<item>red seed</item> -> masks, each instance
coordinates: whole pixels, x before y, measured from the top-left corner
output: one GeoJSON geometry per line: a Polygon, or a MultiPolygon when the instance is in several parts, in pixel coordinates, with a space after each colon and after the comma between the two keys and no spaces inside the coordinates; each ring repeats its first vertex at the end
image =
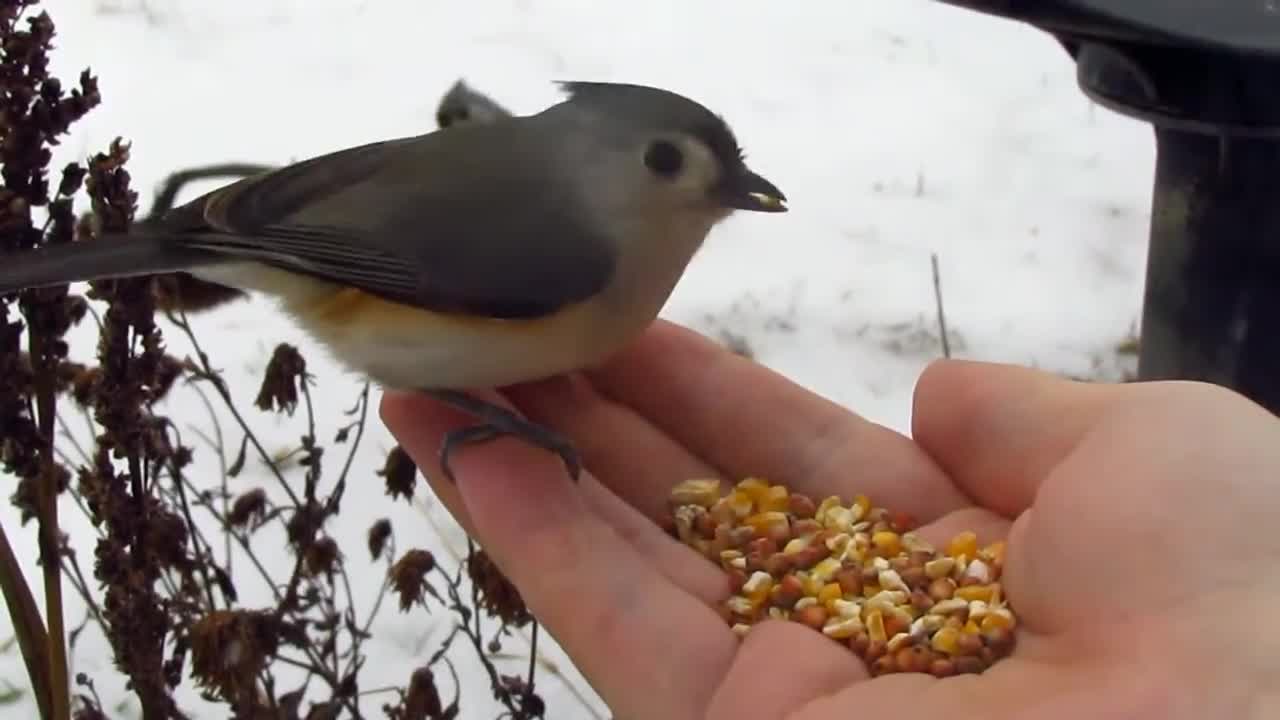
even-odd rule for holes
{"type": "Polygon", "coordinates": [[[788,509],[791,514],[800,519],[804,519],[813,518],[816,511],[816,505],[813,499],[805,495],[792,493],[788,499],[788,509]]]}
{"type": "Polygon", "coordinates": [[[791,617],[795,620],[816,630],[821,630],[829,616],[827,610],[819,604],[812,604],[804,607],[794,612],[791,617]]]}

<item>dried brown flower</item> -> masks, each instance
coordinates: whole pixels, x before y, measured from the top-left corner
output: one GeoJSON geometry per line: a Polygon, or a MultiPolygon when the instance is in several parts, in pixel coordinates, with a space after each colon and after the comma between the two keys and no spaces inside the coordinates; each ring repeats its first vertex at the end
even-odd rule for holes
{"type": "Polygon", "coordinates": [[[421,549],[410,549],[389,569],[393,590],[400,596],[400,609],[406,611],[415,604],[422,602],[424,591],[438,597],[434,590],[426,580],[426,576],[435,566],[435,558],[431,552],[421,549]]]}
{"type": "Polygon", "coordinates": [[[252,699],[258,674],[277,650],[280,640],[280,624],[272,612],[239,610],[226,611],[209,612],[191,627],[190,634],[192,674],[200,685],[214,691],[226,701],[239,704],[252,699]]]}
{"type": "Polygon", "coordinates": [[[415,490],[417,467],[413,460],[401,446],[397,445],[389,452],[383,467],[377,474],[385,478],[386,493],[393,497],[402,496],[407,500],[411,500],[415,490]]]}
{"type": "Polygon", "coordinates": [[[256,523],[261,522],[265,514],[267,498],[265,491],[261,488],[255,488],[236,497],[228,514],[227,521],[232,527],[244,527],[251,522],[256,523]]]}
{"type": "Polygon", "coordinates": [[[522,627],[532,620],[519,591],[506,577],[483,550],[476,549],[471,552],[466,563],[467,573],[471,581],[479,589],[481,606],[489,613],[511,626],[522,627]]]}
{"type": "Polygon", "coordinates": [[[381,556],[392,533],[392,527],[389,519],[383,518],[377,521],[369,528],[368,535],[368,547],[371,554],[371,559],[376,560],[381,556]]]}
{"type": "Polygon", "coordinates": [[[411,676],[404,702],[403,720],[438,720],[444,717],[444,710],[432,670],[428,667],[424,666],[414,670],[411,676]]]}
{"type": "Polygon", "coordinates": [[[340,556],[337,543],[331,537],[323,537],[314,541],[307,549],[305,553],[305,564],[308,574],[313,576],[326,575],[333,572],[334,566],[340,556]]]}
{"type": "Polygon", "coordinates": [[[291,415],[296,407],[299,395],[298,382],[306,382],[306,362],[296,347],[287,343],[280,343],[275,349],[266,369],[264,377],[255,405],[265,411],[277,410],[291,415]]]}

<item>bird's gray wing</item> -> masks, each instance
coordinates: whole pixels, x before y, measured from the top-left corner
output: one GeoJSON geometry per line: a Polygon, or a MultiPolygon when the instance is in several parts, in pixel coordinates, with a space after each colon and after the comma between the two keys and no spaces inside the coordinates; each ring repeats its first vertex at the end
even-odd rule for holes
{"type": "Polygon", "coordinates": [[[572,187],[556,181],[545,163],[540,163],[538,143],[510,143],[511,131],[494,133],[487,127],[458,127],[441,133],[378,143],[336,152],[241,181],[174,210],[160,221],[187,246],[255,260],[369,292],[394,301],[436,311],[504,318],[543,316],[600,292],[610,280],[616,259],[610,239],[587,228],[588,220],[576,208],[572,187]]]}

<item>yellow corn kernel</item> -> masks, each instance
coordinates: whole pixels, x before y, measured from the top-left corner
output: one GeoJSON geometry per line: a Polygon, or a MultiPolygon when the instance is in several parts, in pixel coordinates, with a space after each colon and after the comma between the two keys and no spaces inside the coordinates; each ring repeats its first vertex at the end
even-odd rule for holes
{"type": "Polygon", "coordinates": [[[862,595],[866,598],[870,598],[880,593],[882,589],[878,583],[864,583],[862,595]]]}
{"type": "Polygon", "coordinates": [[[1013,628],[1015,623],[1013,614],[1006,608],[999,608],[990,611],[982,620],[980,626],[980,630],[984,633],[994,630],[1009,630],[1013,628]]]}
{"type": "Polygon", "coordinates": [[[819,603],[832,610],[832,601],[842,598],[842,592],[838,583],[828,583],[822,587],[816,597],[819,603]]]}
{"type": "Polygon", "coordinates": [[[757,500],[758,507],[764,511],[786,511],[789,507],[789,492],[785,486],[777,485],[768,488],[761,498],[757,500]]]}
{"type": "Polygon", "coordinates": [[[1002,540],[989,544],[980,551],[979,556],[997,567],[1003,567],[1006,551],[1006,542],[1002,540]]]}
{"type": "Polygon", "coordinates": [[[806,596],[817,597],[825,583],[818,580],[808,573],[796,573],[802,584],[803,591],[806,596]]]}
{"type": "Polygon", "coordinates": [[[890,556],[897,555],[901,550],[901,539],[898,534],[890,531],[881,531],[873,534],[871,538],[872,543],[879,553],[883,555],[890,556]]]}
{"type": "Polygon", "coordinates": [[[811,537],[798,537],[790,539],[781,551],[785,554],[792,554],[797,553],[806,548],[811,544],[811,537]]]}
{"type": "Polygon", "coordinates": [[[996,582],[989,585],[992,589],[992,596],[988,602],[993,605],[997,605],[1002,603],[1004,599],[1003,596],[1003,588],[1001,583],[996,582]]]}
{"type": "Polygon", "coordinates": [[[981,601],[985,603],[991,602],[993,591],[991,585],[973,585],[959,587],[954,592],[954,596],[969,601],[981,601]]]}
{"type": "Polygon", "coordinates": [[[752,527],[759,537],[769,536],[772,528],[777,528],[778,534],[784,534],[790,524],[787,515],[782,512],[760,512],[745,518],[742,524],[752,527]]]}
{"type": "Polygon", "coordinates": [[[963,632],[966,634],[975,635],[980,633],[980,627],[977,622],[973,620],[969,620],[963,627],[963,632]]]}
{"type": "Polygon", "coordinates": [[[841,564],[839,560],[835,558],[829,557],[818,562],[810,571],[810,575],[816,580],[824,584],[830,581],[841,568],[841,564]]]}
{"type": "Polygon", "coordinates": [[[747,495],[756,506],[758,510],[765,496],[769,489],[769,483],[763,479],[754,477],[750,477],[742,480],[736,485],[736,489],[741,491],[747,495]]]}
{"type": "Polygon", "coordinates": [[[942,557],[925,562],[924,569],[927,577],[932,580],[948,577],[951,573],[955,566],[955,562],[954,558],[948,557],[942,557]]]}
{"type": "Polygon", "coordinates": [[[871,509],[871,503],[869,498],[865,495],[856,495],[850,508],[853,512],[853,522],[857,522],[863,519],[871,509]]]}
{"type": "Polygon", "coordinates": [[[930,642],[932,649],[938,652],[948,655],[955,655],[958,649],[958,643],[960,635],[959,631],[950,627],[944,627],[934,634],[930,642]]]}
{"type": "Polygon", "coordinates": [[[873,642],[887,642],[887,637],[885,629],[883,616],[881,612],[877,610],[872,610],[866,613],[865,624],[869,639],[873,642]]]}
{"type": "Polygon", "coordinates": [[[728,504],[737,518],[741,519],[751,515],[753,508],[753,502],[748,493],[735,489],[726,496],[728,504]]]}
{"type": "Polygon", "coordinates": [[[971,531],[964,531],[953,537],[948,544],[946,554],[951,557],[955,558],[966,557],[970,558],[974,557],[978,549],[977,542],[977,537],[975,533],[971,531]]]}

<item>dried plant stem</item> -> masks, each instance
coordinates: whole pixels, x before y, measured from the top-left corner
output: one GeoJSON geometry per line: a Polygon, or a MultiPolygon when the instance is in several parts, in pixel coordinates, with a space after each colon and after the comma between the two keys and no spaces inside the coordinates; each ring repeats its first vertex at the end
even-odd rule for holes
{"type": "Polygon", "coordinates": [[[70,694],[66,637],[62,591],[62,574],[57,499],[59,490],[53,449],[56,421],[56,403],[53,371],[47,363],[42,334],[32,329],[29,336],[32,360],[36,365],[36,386],[39,430],[42,444],[41,455],[44,471],[42,481],[38,484],[40,561],[45,591],[45,612],[47,628],[48,662],[48,691],[50,695],[50,717],[54,720],[70,720],[70,694]]]}
{"type": "Polygon", "coordinates": [[[21,567],[17,560],[4,529],[0,525],[0,585],[14,630],[15,636],[24,660],[42,718],[50,718],[52,710],[49,677],[44,669],[49,668],[47,635],[35,600],[24,578],[21,567]]]}
{"type": "Polygon", "coordinates": [[[942,297],[939,264],[937,253],[931,253],[932,274],[938,326],[943,355],[948,360],[951,356],[951,352],[942,297]]]}

